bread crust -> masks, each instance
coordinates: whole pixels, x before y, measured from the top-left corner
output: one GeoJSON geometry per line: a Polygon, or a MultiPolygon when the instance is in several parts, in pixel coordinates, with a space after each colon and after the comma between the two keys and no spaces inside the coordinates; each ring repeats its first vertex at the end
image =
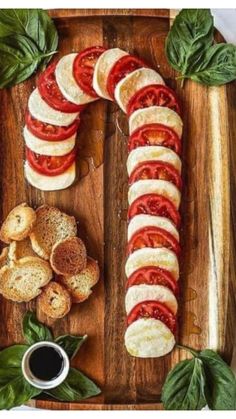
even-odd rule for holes
{"type": "Polygon", "coordinates": [[[29,236],[21,241],[12,241],[9,246],[9,261],[10,265],[14,265],[15,261],[19,260],[24,257],[26,257],[37,256],[37,255],[32,248],[31,242],[29,238],[29,236]]]}
{"type": "Polygon", "coordinates": [[[53,269],[57,274],[64,275],[75,275],[82,271],[82,270],[86,268],[87,260],[87,255],[86,248],[83,242],[80,238],[76,237],[72,237],[64,240],[60,241],[53,246],[52,251],[50,258],[50,262],[53,269]]]}
{"type": "Polygon", "coordinates": [[[3,248],[1,253],[0,256],[0,272],[1,270],[4,266],[8,265],[9,249],[9,247],[4,247],[6,248],[3,248]]]}
{"type": "Polygon", "coordinates": [[[72,298],[72,302],[77,303],[83,302],[89,297],[92,292],[91,288],[98,282],[100,273],[98,263],[93,258],[87,257],[87,264],[86,268],[76,275],[71,276],[65,275],[67,276],[59,276],[58,279],[68,290],[72,298]]]}
{"type": "Polygon", "coordinates": [[[54,281],[51,281],[47,286],[43,288],[42,292],[37,299],[37,303],[44,314],[51,318],[55,319],[64,317],[68,314],[71,308],[72,303],[70,295],[66,288],[61,284],[54,281]]]}
{"type": "Polygon", "coordinates": [[[33,229],[30,235],[30,238],[32,245],[33,250],[41,257],[46,260],[49,260],[52,248],[55,243],[68,237],[73,237],[77,235],[77,226],[75,218],[68,215],[62,212],[58,208],[44,205],[36,209],[37,219],[33,229]]]}
{"type": "Polygon", "coordinates": [[[34,210],[25,203],[22,203],[14,208],[8,215],[2,225],[0,232],[0,240],[8,244],[14,240],[18,241],[22,240],[28,236],[32,230],[36,222],[36,214],[34,210]]]}

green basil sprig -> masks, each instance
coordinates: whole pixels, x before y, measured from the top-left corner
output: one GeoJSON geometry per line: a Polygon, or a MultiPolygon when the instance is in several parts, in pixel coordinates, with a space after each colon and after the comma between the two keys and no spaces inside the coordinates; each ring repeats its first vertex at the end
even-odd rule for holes
{"type": "Polygon", "coordinates": [[[173,68],[182,74],[177,78],[183,81],[188,78],[198,82],[209,86],[220,85],[230,82],[236,79],[236,46],[224,43],[218,44],[214,44],[214,22],[210,10],[206,9],[183,9],[177,16],[174,21],[166,40],[166,55],[169,62],[173,68]]]}
{"type": "MultiPolygon", "coordinates": [[[[5,409],[9,409],[23,404],[42,393],[42,390],[37,389],[28,383],[25,379],[22,372],[21,365],[22,359],[27,349],[33,344],[40,341],[53,341],[60,345],[66,352],[71,360],[75,356],[81,346],[87,338],[87,335],[81,336],[65,335],[57,337],[54,341],[51,331],[37,320],[35,313],[31,312],[27,312],[24,317],[23,322],[23,334],[27,343],[26,345],[14,345],[0,351],[0,410],[5,409]]],[[[62,384],[51,390],[47,391],[47,394],[56,399],[62,401],[79,401],[100,394],[101,390],[96,384],[81,372],[74,368],[70,368],[68,376],[62,384]]]]}
{"type": "Polygon", "coordinates": [[[236,379],[231,369],[216,352],[209,349],[198,351],[185,347],[178,346],[191,352],[193,358],[179,362],[168,374],[162,390],[162,400],[166,410],[200,410],[207,405],[212,410],[236,410],[236,379]]]}
{"type": "Polygon", "coordinates": [[[0,88],[10,87],[29,78],[38,67],[43,67],[48,63],[52,56],[56,51],[58,43],[58,36],[56,28],[52,20],[45,11],[38,9],[0,9],[0,88]]]}

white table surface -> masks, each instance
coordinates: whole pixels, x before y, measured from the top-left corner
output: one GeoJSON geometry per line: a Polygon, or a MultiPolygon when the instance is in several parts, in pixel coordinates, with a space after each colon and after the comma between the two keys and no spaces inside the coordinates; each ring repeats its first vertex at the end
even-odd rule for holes
{"type": "MultiPolygon", "coordinates": [[[[236,9],[211,9],[215,19],[215,26],[222,34],[227,42],[233,43],[236,44],[236,9]]],[[[235,373],[236,373],[236,343],[235,341],[234,352],[232,362],[232,367],[235,373]]],[[[23,406],[13,409],[14,410],[35,410],[35,409],[27,407],[28,406],[23,406]]]]}

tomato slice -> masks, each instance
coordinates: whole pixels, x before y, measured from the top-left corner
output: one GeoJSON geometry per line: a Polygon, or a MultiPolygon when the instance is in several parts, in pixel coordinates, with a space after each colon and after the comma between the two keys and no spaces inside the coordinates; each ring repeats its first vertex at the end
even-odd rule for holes
{"type": "Polygon", "coordinates": [[[128,288],[134,285],[139,285],[143,284],[150,285],[161,285],[165,286],[171,290],[175,295],[178,295],[179,291],[178,283],[173,277],[170,272],[164,269],[157,267],[150,266],[146,266],[137,270],[128,278],[126,286],[128,290],[128,288]]]}
{"type": "Polygon", "coordinates": [[[129,117],[134,111],[142,108],[146,108],[152,106],[160,106],[167,107],[171,109],[180,115],[180,106],[176,95],[174,91],[168,87],[164,85],[153,84],[151,85],[145,86],[136,92],[131,98],[127,106],[127,113],[129,117]]]}
{"type": "Polygon", "coordinates": [[[29,131],[38,138],[47,141],[60,141],[69,138],[77,132],[80,121],[78,117],[71,125],[67,126],[58,126],[44,123],[36,119],[30,114],[28,110],[27,110],[25,118],[26,125],[29,131]]]}
{"type": "Polygon", "coordinates": [[[176,317],[162,302],[149,300],[139,303],[132,309],[127,318],[127,325],[131,324],[135,321],[141,318],[153,318],[162,321],[171,331],[174,335],[176,332],[176,326],[177,324],[176,317]]]}
{"type": "Polygon", "coordinates": [[[80,88],[86,93],[92,97],[97,98],[98,96],[92,86],[93,77],[94,69],[96,63],[101,54],[106,50],[104,47],[98,46],[93,46],[95,47],[90,47],[80,52],[77,56],[74,61],[73,68],[73,74],[76,81],[80,88]]]}
{"type": "Polygon", "coordinates": [[[119,81],[121,80],[127,75],[136,70],[140,68],[147,67],[149,66],[143,61],[139,58],[131,55],[127,55],[122,57],[118,60],[116,62],[111,69],[108,76],[107,83],[107,90],[109,94],[112,98],[114,98],[114,94],[115,88],[119,81]]]}
{"type": "Polygon", "coordinates": [[[42,155],[35,153],[26,146],[26,157],[30,166],[36,171],[41,174],[49,176],[56,176],[63,173],[74,163],[76,156],[76,147],[71,152],[66,155],[62,156],[48,156],[42,155]]]}
{"type": "Polygon", "coordinates": [[[135,216],[135,215],[142,214],[156,215],[166,217],[170,219],[178,228],[180,224],[180,216],[178,212],[175,207],[169,199],[160,195],[153,193],[155,194],[149,194],[143,195],[139,197],[133,202],[129,208],[128,213],[128,218],[129,220],[135,216]]]}
{"type": "Polygon", "coordinates": [[[158,227],[152,226],[147,226],[149,227],[144,227],[136,231],[131,238],[127,246],[127,253],[130,254],[139,249],[147,247],[152,248],[157,248],[164,247],[169,249],[175,252],[178,257],[180,253],[180,246],[178,242],[174,236],[164,229],[158,227]]]}
{"type": "Polygon", "coordinates": [[[149,145],[151,146],[155,145],[159,145],[167,147],[173,150],[178,154],[181,154],[181,143],[180,139],[174,130],[162,124],[156,123],[151,124],[147,124],[140,127],[135,130],[129,138],[128,144],[128,148],[129,152],[136,148],[149,145]]]}
{"type": "Polygon", "coordinates": [[[175,185],[181,190],[182,185],[182,181],[180,176],[178,172],[173,165],[166,162],[160,161],[145,161],[138,164],[134,169],[129,178],[129,185],[131,185],[135,182],[139,180],[150,179],[160,179],[169,181],[175,185]]]}
{"type": "Polygon", "coordinates": [[[60,90],[56,81],[55,73],[55,69],[58,62],[54,62],[47,67],[46,70],[41,73],[38,79],[37,85],[39,92],[41,96],[49,106],[56,110],[68,113],[78,112],[84,109],[86,107],[83,105],[77,105],[67,100],[63,95],[60,90]]]}

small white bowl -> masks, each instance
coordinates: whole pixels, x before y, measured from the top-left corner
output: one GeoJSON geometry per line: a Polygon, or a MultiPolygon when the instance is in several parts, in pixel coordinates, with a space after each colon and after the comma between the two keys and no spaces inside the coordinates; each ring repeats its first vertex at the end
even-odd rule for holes
{"type": "Polygon", "coordinates": [[[70,365],[69,359],[64,349],[57,344],[52,342],[46,341],[42,341],[36,343],[29,347],[29,349],[25,353],[23,357],[21,366],[24,377],[31,385],[37,388],[44,390],[51,389],[56,387],[60,385],[66,378],[68,374],[70,365]],[[35,350],[41,347],[45,347],[45,346],[53,348],[61,355],[63,362],[62,370],[58,376],[54,379],[48,381],[42,380],[34,376],[31,370],[29,365],[29,361],[30,357],[35,350]]]}

